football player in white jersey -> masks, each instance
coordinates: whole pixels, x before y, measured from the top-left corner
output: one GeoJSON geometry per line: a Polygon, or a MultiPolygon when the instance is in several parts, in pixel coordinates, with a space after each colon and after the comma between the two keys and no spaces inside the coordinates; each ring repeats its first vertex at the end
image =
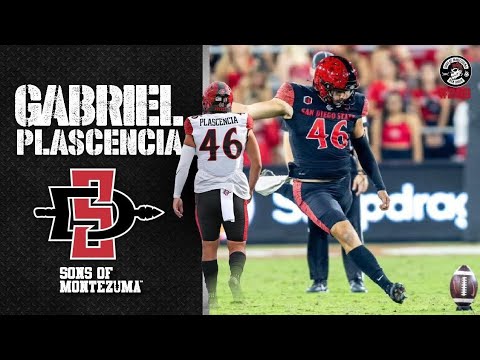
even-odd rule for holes
{"type": "Polygon", "coordinates": [[[217,257],[220,229],[222,223],[226,233],[231,275],[228,283],[235,301],[243,301],[240,280],[246,259],[245,252],[248,228],[248,218],[247,205],[251,198],[261,170],[260,152],[253,130],[253,119],[246,113],[239,114],[231,112],[233,97],[232,91],[226,83],[216,81],[210,84],[203,94],[203,115],[187,117],[184,124],[186,135],[176,173],[173,206],[174,213],[181,218],[184,210],[181,195],[194,155],[198,156],[198,169],[194,181],[195,203],[195,217],[202,241],[202,266],[209,295],[209,303],[211,307],[217,305],[216,291],[218,270],[217,257]],[[251,163],[248,181],[243,171],[243,155],[245,150],[251,163]]]}

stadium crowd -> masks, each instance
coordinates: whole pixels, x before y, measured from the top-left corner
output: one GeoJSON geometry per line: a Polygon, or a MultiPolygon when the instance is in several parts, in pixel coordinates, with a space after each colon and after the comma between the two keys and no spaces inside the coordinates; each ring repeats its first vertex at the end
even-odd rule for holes
{"type": "MultiPolygon", "coordinates": [[[[210,61],[211,79],[226,82],[234,91],[235,101],[247,104],[271,99],[283,82],[290,81],[311,86],[312,76],[311,65],[313,55],[319,51],[327,51],[348,58],[358,70],[360,91],[365,93],[369,101],[369,113],[368,117],[370,141],[378,162],[403,159],[417,163],[427,160],[438,159],[461,161],[465,159],[468,139],[468,118],[467,103],[464,99],[445,97],[445,85],[441,80],[439,71],[442,61],[449,56],[461,54],[471,62],[480,62],[480,46],[426,46],[386,45],[372,46],[346,45],[226,45],[211,47],[210,61]]],[[[272,118],[255,122],[254,126],[264,165],[284,164],[282,145],[281,119],[272,118]]]]}

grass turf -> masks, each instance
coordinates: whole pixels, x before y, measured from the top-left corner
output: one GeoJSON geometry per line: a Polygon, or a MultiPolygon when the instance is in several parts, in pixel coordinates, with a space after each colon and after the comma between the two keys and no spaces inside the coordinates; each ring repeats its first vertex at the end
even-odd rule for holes
{"type": "MultiPolygon", "coordinates": [[[[450,296],[449,285],[454,271],[462,264],[468,264],[477,275],[480,270],[480,256],[450,256],[379,256],[378,260],[391,281],[404,283],[408,297],[403,304],[394,303],[379,287],[365,276],[365,284],[368,290],[367,294],[357,294],[351,293],[340,256],[331,257],[328,286],[330,291],[326,293],[315,294],[305,293],[305,289],[312,283],[308,277],[308,269],[305,257],[273,258],[248,258],[242,278],[242,284],[245,300],[242,304],[233,303],[228,285],[229,273],[228,260],[219,259],[218,295],[219,307],[211,310],[211,315],[226,314],[286,314],[294,315],[304,314],[308,315],[385,314],[391,315],[402,314],[418,315],[475,314],[471,311],[457,312],[455,304],[450,296]]],[[[476,307],[473,302],[474,312],[476,307]]]]}

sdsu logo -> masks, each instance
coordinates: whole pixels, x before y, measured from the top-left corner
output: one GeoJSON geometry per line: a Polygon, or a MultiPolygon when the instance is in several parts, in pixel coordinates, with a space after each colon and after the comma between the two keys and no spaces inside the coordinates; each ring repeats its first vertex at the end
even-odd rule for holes
{"type": "Polygon", "coordinates": [[[460,56],[450,56],[443,61],[441,65],[440,72],[441,77],[444,83],[449,86],[457,88],[467,84],[471,76],[471,67],[469,62],[464,57],[460,56]]]}
{"type": "Polygon", "coordinates": [[[38,207],[34,209],[34,215],[38,218],[52,218],[52,225],[48,241],[57,242],[71,241],[70,260],[116,260],[115,239],[127,233],[133,226],[136,219],[143,221],[152,220],[164,214],[162,210],[150,205],[143,205],[136,207],[132,200],[124,193],[114,188],[116,169],[70,169],[71,186],[49,186],[52,207],[38,207]]]}
{"type": "Polygon", "coordinates": [[[313,100],[312,97],[308,96],[304,96],[303,100],[304,104],[308,105],[312,104],[313,100]]]}

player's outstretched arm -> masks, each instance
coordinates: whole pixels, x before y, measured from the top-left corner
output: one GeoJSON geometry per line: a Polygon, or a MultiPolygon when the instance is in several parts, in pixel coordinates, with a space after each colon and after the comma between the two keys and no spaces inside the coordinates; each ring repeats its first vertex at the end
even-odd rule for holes
{"type": "Polygon", "coordinates": [[[248,113],[255,120],[274,117],[281,116],[287,119],[291,118],[293,114],[293,108],[288,103],[281,99],[277,98],[270,99],[272,100],[261,102],[255,103],[250,105],[246,105],[234,102],[232,108],[232,112],[243,113],[248,113]]]}
{"type": "Polygon", "coordinates": [[[353,133],[352,143],[357,154],[360,163],[364,170],[371,179],[377,190],[377,193],[382,202],[380,206],[381,210],[388,210],[390,201],[377,163],[373,154],[366,136],[364,128],[361,119],[357,119],[353,133]]]}
{"type": "Polygon", "coordinates": [[[278,90],[274,98],[270,100],[249,105],[245,105],[233,102],[232,112],[248,113],[254,120],[281,116],[287,119],[291,119],[293,115],[293,106],[295,94],[291,83],[285,82],[278,90]]]}
{"type": "Polygon", "coordinates": [[[248,139],[246,145],[246,151],[250,161],[249,184],[250,193],[251,197],[252,197],[255,186],[259,178],[262,167],[261,158],[259,147],[255,136],[253,130],[250,130],[248,134],[248,139]]]}
{"type": "Polygon", "coordinates": [[[195,144],[192,136],[187,134],[183,145],[179,163],[176,171],[173,200],[173,211],[180,219],[183,215],[183,202],[181,198],[181,194],[188,176],[189,171],[193,158],[195,154],[195,144]]]}

